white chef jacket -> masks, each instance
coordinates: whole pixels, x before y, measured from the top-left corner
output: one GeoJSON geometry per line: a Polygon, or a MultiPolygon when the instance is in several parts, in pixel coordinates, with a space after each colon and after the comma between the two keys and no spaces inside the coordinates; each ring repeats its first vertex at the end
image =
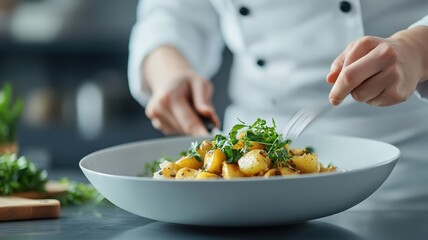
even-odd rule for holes
{"type": "MultiPolygon", "coordinates": [[[[285,0],[235,0],[146,0],[140,2],[137,13],[138,19],[131,34],[129,64],[129,81],[131,93],[136,100],[145,105],[150,93],[140,71],[141,64],[147,54],[160,45],[173,45],[185,56],[194,70],[206,78],[212,77],[219,68],[225,43],[234,56],[228,91],[232,103],[225,111],[224,130],[228,131],[238,118],[248,123],[252,122],[258,117],[276,120],[278,126],[284,126],[292,114],[303,106],[327,101],[331,86],[324,81],[332,62],[349,43],[365,35],[387,37],[400,30],[420,25],[428,25],[428,1],[422,0],[326,0],[322,1],[314,0],[289,1],[285,0]]],[[[382,187],[358,207],[379,209],[428,207],[428,104],[425,99],[428,94],[428,82],[418,85],[418,91],[405,102],[391,107],[375,107],[349,99],[308,127],[305,134],[335,134],[356,136],[376,139],[395,144],[402,152],[402,157],[392,174],[382,187]],[[414,204],[403,204],[411,198],[414,204]]]]}

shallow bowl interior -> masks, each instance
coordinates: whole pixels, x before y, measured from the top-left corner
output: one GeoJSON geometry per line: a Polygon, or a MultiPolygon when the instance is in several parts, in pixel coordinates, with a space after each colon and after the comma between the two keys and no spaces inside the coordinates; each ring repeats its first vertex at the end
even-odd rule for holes
{"type": "Polygon", "coordinates": [[[258,226],[290,224],[326,216],[340,212],[354,206],[368,197],[386,180],[396,163],[400,155],[399,149],[389,144],[368,139],[338,136],[303,136],[292,143],[291,147],[313,147],[322,163],[327,164],[332,163],[345,171],[336,173],[320,174],[309,174],[289,177],[259,178],[246,178],[230,180],[191,181],[159,180],[136,176],[144,170],[145,164],[166,155],[177,159],[180,152],[187,149],[192,141],[200,141],[202,138],[179,137],[145,141],[121,145],[96,152],[84,157],[79,164],[86,177],[108,200],[127,211],[143,217],[166,222],[206,226],[258,226]]]}

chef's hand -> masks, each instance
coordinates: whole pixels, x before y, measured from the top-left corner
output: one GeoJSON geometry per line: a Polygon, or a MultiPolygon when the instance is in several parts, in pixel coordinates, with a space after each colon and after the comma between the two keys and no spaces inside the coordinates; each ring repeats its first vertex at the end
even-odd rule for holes
{"type": "Polygon", "coordinates": [[[191,70],[188,64],[182,55],[175,48],[167,46],[161,46],[155,50],[148,56],[144,62],[143,67],[144,76],[150,88],[152,95],[146,108],[146,116],[151,119],[152,124],[155,128],[160,130],[165,134],[183,134],[195,136],[207,135],[208,133],[206,129],[201,121],[200,116],[207,117],[219,128],[220,122],[211,101],[213,91],[213,87],[211,83],[191,70]]]}
{"type": "Polygon", "coordinates": [[[339,105],[350,92],[354,100],[376,106],[387,106],[397,104],[406,100],[415,90],[418,84],[428,79],[428,27],[416,27],[411,29],[400,31],[388,38],[369,37],[369,36],[361,38],[348,46],[335,60],[332,64],[330,73],[327,76],[327,82],[333,84],[329,97],[330,102],[334,105],[339,105]]]}

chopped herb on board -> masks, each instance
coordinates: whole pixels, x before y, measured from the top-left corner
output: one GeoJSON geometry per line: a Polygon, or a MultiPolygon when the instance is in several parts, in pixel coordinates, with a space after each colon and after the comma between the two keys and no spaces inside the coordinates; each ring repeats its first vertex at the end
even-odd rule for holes
{"type": "MultiPolygon", "coordinates": [[[[48,181],[48,174],[46,170],[40,170],[29,160],[23,156],[19,157],[15,154],[5,154],[0,156],[0,195],[10,195],[21,192],[33,191],[38,192],[45,192],[45,186],[48,181]]],[[[92,202],[99,203],[103,198],[91,184],[81,183],[69,180],[65,178],[60,181],[62,183],[67,184],[67,189],[65,192],[53,197],[58,199],[62,205],[79,205],[85,203],[92,202]]]]}
{"type": "Polygon", "coordinates": [[[38,170],[35,165],[24,156],[18,158],[16,154],[5,154],[0,156],[0,195],[10,195],[18,192],[29,191],[43,191],[45,185],[47,181],[47,172],[44,170],[38,170]]]}
{"type": "Polygon", "coordinates": [[[57,199],[60,201],[62,206],[71,205],[81,205],[87,203],[94,203],[96,204],[101,202],[105,198],[90,184],[88,184],[72,181],[66,178],[61,178],[60,183],[66,184],[68,189],[64,194],[58,195],[57,199]]]}

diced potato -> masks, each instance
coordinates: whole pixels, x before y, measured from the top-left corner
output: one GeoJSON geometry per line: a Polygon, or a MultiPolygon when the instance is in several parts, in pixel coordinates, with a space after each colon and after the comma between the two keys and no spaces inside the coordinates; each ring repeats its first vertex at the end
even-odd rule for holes
{"type": "Polygon", "coordinates": [[[263,176],[266,178],[271,177],[276,175],[277,171],[277,169],[272,169],[268,170],[266,173],[265,172],[263,176]]]}
{"type": "Polygon", "coordinates": [[[316,155],[314,154],[304,154],[301,156],[296,156],[292,158],[292,160],[294,163],[297,169],[300,170],[301,173],[318,173],[320,170],[320,166],[316,155]]]}
{"type": "Polygon", "coordinates": [[[226,159],[226,157],[224,153],[219,149],[213,149],[215,150],[211,150],[206,153],[204,161],[204,165],[205,171],[216,174],[220,174],[221,172],[221,168],[223,163],[226,159]]]}
{"type": "Polygon", "coordinates": [[[180,168],[178,165],[172,162],[166,161],[165,161],[160,164],[161,172],[165,179],[166,178],[175,178],[177,172],[180,168]]]}
{"type": "Polygon", "coordinates": [[[291,149],[291,151],[292,155],[296,156],[300,156],[304,154],[306,152],[305,149],[295,148],[293,149],[291,149]]]}
{"type": "Polygon", "coordinates": [[[233,149],[242,149],[244,146],[244,142],[241,140],[239,140],[233,147],[233,149]]]}
{"type": "MultiPolygon", "coordinates": [[[[262,144],[258,143],[259,142],[250,141],[251,146],[249,147],[248,148],[249,151],[257,149],[263,149],[266,147],[262,144]]],[[[241,149],[245,147],[245,144],[243,140],[239,140],[233,147],[233,149],[241,149]]]]}
{"type": "Polygon", "coordinates": [[[184,156],[177,161],[176,160],[176,165],[177,165],[181,168],[187,168],[198,169],[202,168],[203,164],[203,161],[199,161],[194,157],[188,156],[184,156]]]}
{"type": "Polygon", "coordinates": [[[216,179],[220,178],[220,176],[216,174],[207,172],[200,172],[196,177],[195,179],[200,180],[212,179],[216,179]]]}
{"type": "Polygon", "coordinates": [[[210,141],[204,140],[200,145],[198,149],[197,150],[197,151],[202,158],[203,161],[205,158],[206,153],[210,150],[211,150],[213,145],[212,144],[210,141]]]}
{"type": "Polygon", "coordinates": [[[279,171],[282,176],[291,175],[296,175],[299,173],[295,171],[294,170],[287,167],[281,167],[280,166],[279,171]]]}
{"type": "Polygon", "coordinates": [[[241,139],[246,135],[246,131],[243,131],[239,133],[236,137],[237,139],[241,139]]]}
{"type": "Polygon", "coordinates": [[[196,178],[196,177],[200,172],[201,171],[192,168],[184,167],[177,171],[175,178],[177,180],[192,180],[196,178]]]}
{"type": "Polygon", "coordinates": [[[238,164],[241,172],[242,172],[247,175],[255,175],[261,173],[259,172],[264,172],[268,171],[271,164],[271,160],[270,159],[267,155],[266,151],[265,151],[261,149],[256,149],[250,151],[243,156],[238,160],[238,164]]]}
{"type": "Polygon", "coordinates": [[[154,172],[153,177],[155,179],[165,179],[165,177],[163,175],[162,170],[161,170],[154,172]]]}
{"type": "MultiPolygon", "coordinates": [[[[232,147],[235,149],[241,149],[245,147],[245,144],[243,140],[241,139],[246,135],[246,131],[243,131],[238,134],[236,138],[240,140],[232,147]]],[[[263,149],[266,147],[262,144],[257,142],[251,141],[250,140],[251,147],[248,148],[249,151],[256,149],[263,149]]]]}
{"type": "Polygon", "coordinates": [[[328,166],[324,166],[321,162],[320,164],[320,172],[336,172],[336,168],[337,168],[336,166],[329,164],[328,166]]]}
{"type": "Polygon", "coordinates": [[[245,177],[245,174],[241,172],[238,165],[236,164],[229,164],[225,162],[224,161],[222,168],[222,174],[223,178],[228,179],[234,178],[245,177]]]}

